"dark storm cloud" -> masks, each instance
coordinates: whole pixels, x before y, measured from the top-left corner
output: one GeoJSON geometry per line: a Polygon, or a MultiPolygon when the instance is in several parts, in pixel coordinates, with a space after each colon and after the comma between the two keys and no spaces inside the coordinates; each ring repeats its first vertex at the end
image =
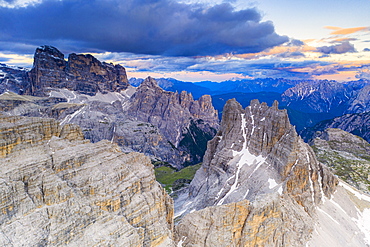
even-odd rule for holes
{"type": "Polygon", "coordinates": [[[349,52],[354,52],[356,51],[354,47],[354,45],[347,41],[338,44],[330,46],[326,46],[320,47],[317,48],[317,51],[326,54],[341,54],[349,52]]]}
{"type": "Polygon", "coordinates": [[[146,54],[156,54],[178,56],[213,55],[227,53],[241,53],[258,52],[270,47],[276,46],[288,41],[287,37],[276,34],[272,22],[261,22],[261,15],[255,8],[237,10],[228,3],[212,6],[183,4],[172,0],[129,0],[125,1],[117,0],[46,0],[41,3],[23,8],[8,8],[0,7],[0,42],[17,43],[32,45],[50,44],[56,46],[62,50],[79,49],[78,52],[106,51],[117,52],[128,52],[146,54]]]}

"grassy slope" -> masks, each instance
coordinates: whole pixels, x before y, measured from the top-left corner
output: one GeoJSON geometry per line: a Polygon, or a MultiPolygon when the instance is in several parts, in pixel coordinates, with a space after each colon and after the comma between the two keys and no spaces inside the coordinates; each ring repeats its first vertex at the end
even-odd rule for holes
{"type": "Polygon", "coordinates": [[[360,153],[355,150],[351,152],[339,151],[335,148],[338,144],[335,143],[335,141],[328,141],[329,146],[332,149],[324,149],[316,146],[312,146],[313,150],[314,150],[319,161],[325,164],[333,169],[335,174],[342,179],[347,182],[359,189],[365,192],[370,193],[370,155],[366,153],[360,153]]]}
{"type": "Polygon", "coordinates": [[[192,180],[197,170],[200,168],[201,164],[198,164],[193,166],[189,166],[181,170],[176,172],[176,170],[172,168],[164,166],[155,168],[155,175],[158,182],[161,183],[168,193],[172,192],[172,188],[175,181],[179,179],[185,179],[192,180]]]}

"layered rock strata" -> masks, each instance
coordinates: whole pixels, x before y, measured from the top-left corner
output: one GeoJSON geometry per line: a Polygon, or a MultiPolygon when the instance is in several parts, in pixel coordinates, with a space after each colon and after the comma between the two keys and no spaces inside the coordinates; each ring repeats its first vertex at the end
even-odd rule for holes
{"type": "Polygon", "coordinates": [[[29,118],[14,116],[12,117],[0,115],[0,157],[5,157],[12,152],[15,147],[18,151],[21,146],[29,144],[38,144],[50,139],[53,135],[65,139],[83,140],[83,136],[79,128],[75,125],[68,124],[61,127],[58,122],[53,119],[43,118],[29,118]]]}
{"type": "Polygon", "coordinates": [[[0,162],[0,245],[7,246],[173,246],[172,236],[173,218],[173,201],[155,180],[153,169],[149,159],[140,153],[123,154],[116,145],[104,140],[94,144],[82,139],[81,130],[72,125],[60,126],[56,120],[18,117],[1,117],[1,140],[5,140],[7,152],[0,162]]]}

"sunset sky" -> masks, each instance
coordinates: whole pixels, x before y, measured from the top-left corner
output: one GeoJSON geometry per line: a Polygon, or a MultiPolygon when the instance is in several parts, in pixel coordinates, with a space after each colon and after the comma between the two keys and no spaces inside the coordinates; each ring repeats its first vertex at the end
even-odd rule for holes
{"type": "Polygon", "coordinates": [[[170,77],[185,81],[200,81],[204,80],[219,81],[231,79],[270,77],[274,78],[356,80],[361,78],[370,79],[370,0],[313,0],[309,1],[267,0],[248,1],[244,0],[215,1],[205,0],[184,0],[180,1],[160,0],[0,0],[0,63],[31,68],[34,51],[38,46],[48,44],[56,47],[68,56],[69,53],[91,53],[102,61],[118,63],[127,68],[128,77],[170,77]]]}

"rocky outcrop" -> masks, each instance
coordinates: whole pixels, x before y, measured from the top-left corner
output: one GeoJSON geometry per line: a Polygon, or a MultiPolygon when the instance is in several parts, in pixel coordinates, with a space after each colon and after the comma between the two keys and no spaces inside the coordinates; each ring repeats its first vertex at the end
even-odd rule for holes
{"type": "Polygon", "coordinates": [[[234,100],[229,100],[225,106],[220,130],[213,140],[209,142],[202,169],[198,171],[189,189],[189,196],[197,202],[191,205],[197,205],[194,209],[200,209],[208,206],[232,202],[239,198],[254,200],[258,195],[275,191],[285,192],[296,198],[298,203],[305,207],[307,211],[311,210],[314,204],[320,203],[323,195],[329,196],[335,189],[335,177],[315,159],[314,153],[310,147],[301,140],[290,123],[285,110],[278,110],[276,101],[272,107],[268,107],[265,103],[260,104],[257,100],[251,102],[250,106],[244,109],[234,100]],[[276,183],[273,189],[269,189],[269,183],[276,183]],[[312,185],[313,191],[309,190],[312,185]],[[328,187],[323,187],[325,183],[328,187]]]}
{"type": "Polygon", "coordinates": [[[182,163],[194,164],[202,161],[202,158],[206,149],[206,144],[208,140],[212,139],[215,134],[218,127],[218,117],[217,112],[213,107],[210,95],[205,95],[197,100],[193,99],[192,95],[184,91],[180,93],[167,92],[160,88],[152,77],[148,77],[137,89],[135,93],[124,107],[126,114],[136,120],[149,123],[157,127],[174,149],[180,151],[180,163],[176,162],[179,169],[182,163]]]}
{"type": "Polygon", "coordinates": [[[54,47],[48,46],[40,46],[35,52],[33,68],[28,74],[31,86],[31,87],[26,93],[38,96],[44,96],[48,93],[48,88],[66,88],[83,94],[94,95],[98,92],[106,93],[107,92],[118,92],[121,90],[125,89],[129,86],[125,70],[122,66],[99,62],[96,58],[91,55],[73,54],[75,53],[70,54],[67,62],[64,58],[64,54],[54,47]]]}
{"type": "Polygon", "coordinates": [[[189,118],[197,119],[201,119],[208,123],[210,127],[214,128],[218,127],[217,111],[213,108],[211,98],[208,94],[203,96],[198,100],[194,100],[191,94],[183,91],[180,94],[171,92],[165,91],[159,87],[154,79],[149,76],[138,88],[136,92],[130,100],[130,104],[127,108],[127,113],[141,121],[150,122],[162,130],[167,130],[165,134],[168,139],[176,146],[177,146],[180,140],[179,136],[179,132],[188,126],[189,122],[189,118]],[[172,131],[168,131],[171,127],[172,131]]]}
{"type": "Polygon", "coordinates": [[[295,208],[290,208],[283,199],[273,198],[265,198],[265,200],[257,203],[252,203],[248,200],[244,200],[218,206],[212,206],[186,215],[176,227],[176,238],[180,246],[281,246],[304,246],[309,239],[312,229],[309,225],[312,224],[312,220],[304,212],[295,208]],[[296,231],[302,233],[296,235],[296,231]],[[294,226],[294,231],[291,227],[294,226]]]}
{"type": "Polygon", "coordinates": [[[314,150],[319,161],[333,169],[336,175],[348,183],[366,193],[370,193],[370,144],[363,139],[340,129],[330,128],[316,134],[316,138],[310,143],[314,150]]]}
{"type": "Polygon", "coordinates": [[[173,209],[172,200],[155,180],[153,169],[149,159],[141,154],[135,153],[123,154],[116,145],[104,140],[94,144],[82,139],[81,130],[72,124],[62,127],[54,120],[18,117],[1,117],[1,140],[5,140],[7,151],[0,164],[0,246],[95,246],[172,246],[173,209]]]}
{"type": "Polygon", "coordinates": [[[314,152],[297,134],[294,128],[289,122],[286,111],[278,109],[277,102],[271,107],[257,101],[252,101],[250,106],[244,109],[234,100],[229,100],[225,106],[220,129],[215,138],[209,143],[202,167],[198,170],[187,191],[179,195],[175,202],[177,218],[185,215],[176,227],[176,241],[188,246],[196,242],[201,242],[203,246],[211,246],[218,241],[219,246],[273,246],[278,245],[301,246],[310,239],[310,235],[314,229],[315,208],[336,191],[337,180],[330,171],[316,160],[314,152]]]}

